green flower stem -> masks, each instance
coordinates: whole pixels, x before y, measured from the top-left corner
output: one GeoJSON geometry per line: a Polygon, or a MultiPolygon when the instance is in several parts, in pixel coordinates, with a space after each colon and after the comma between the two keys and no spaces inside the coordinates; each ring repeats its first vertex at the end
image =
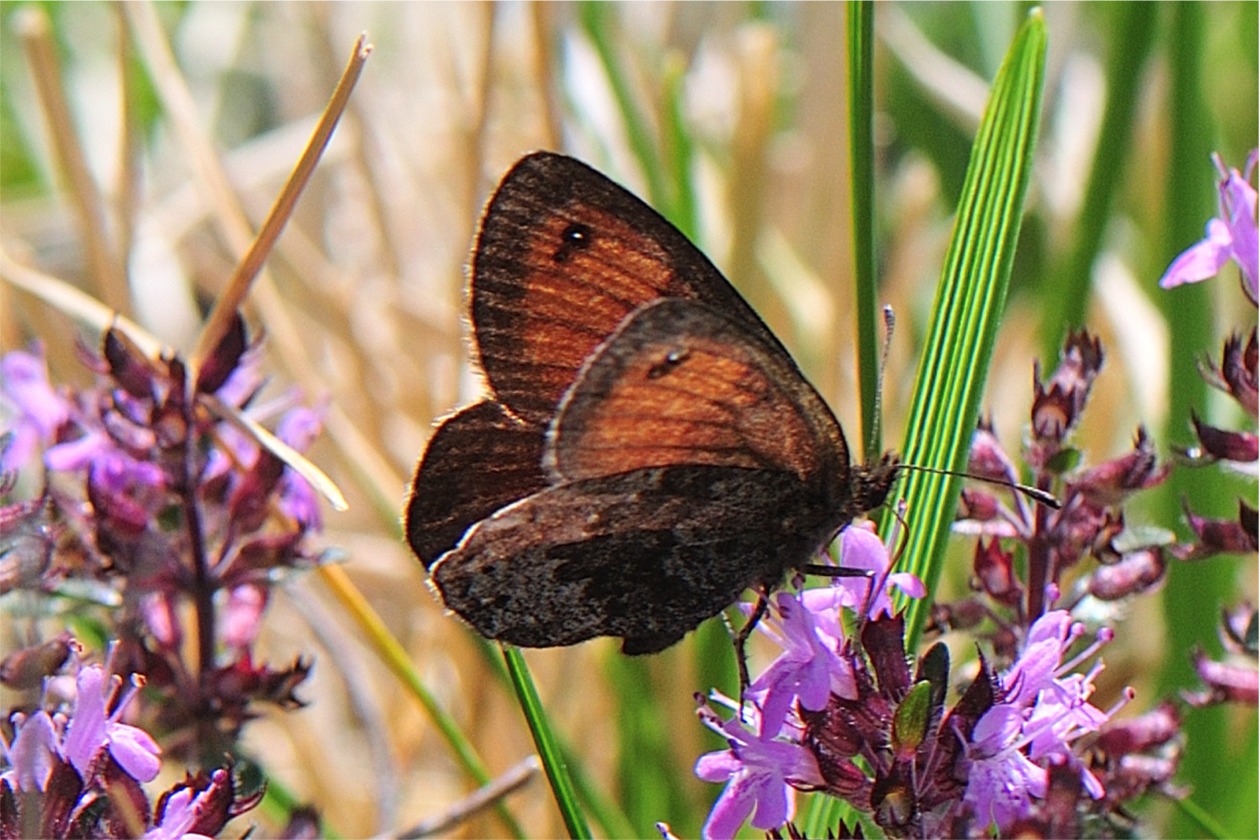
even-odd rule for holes
{"type": "Polygon", "coordinates": [[[551,729],[524,658],[519,649],[508,645],[501,645],[504,660],[521,708],[531,732],[543,767],[570,837],[575,838],[589,838],[593,836],[578,803],[573,783],[565,760],[551,729]]]}

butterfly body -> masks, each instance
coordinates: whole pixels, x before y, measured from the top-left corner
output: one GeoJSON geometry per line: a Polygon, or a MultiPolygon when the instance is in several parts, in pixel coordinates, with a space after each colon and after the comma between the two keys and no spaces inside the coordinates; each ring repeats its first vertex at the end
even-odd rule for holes
{"type": "Polygon", "coordinates": [[[486,210],[473,259],[471,304],[476,350],[493,395],[442,421],[420,461],[405,519],[408,538],[445,603],[485,636],[524,646],[562,646],[597,636],[620,636],[627,654],[661,650],[731,603],[749,586],[776,587],[789,571],[809,563],[851,518],[883,501],[895,469],[888,459],[869,469],[851,467],[840,425],[771,332],[701,253],[654,211],[601,175],[570,158],[542,153],[524,157],[504,178],[486,210]]]}

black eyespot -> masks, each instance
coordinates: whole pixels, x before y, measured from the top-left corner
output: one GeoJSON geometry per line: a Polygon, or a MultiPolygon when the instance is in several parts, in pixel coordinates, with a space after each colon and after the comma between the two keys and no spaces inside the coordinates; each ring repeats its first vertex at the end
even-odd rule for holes
{"type": "Polygon", "coordinates": [[[593,240],[593,232],[590,226],[580,223],[571,223],[561,232],[561,243],[554,255],[554,261],[563,263],[567,261],[575,252],[589,248],[593,240]]]}
{"type": "Polygon", "coordinates": [[[659,361],[652,365],[647,374],[649,379],[658,379],[669,374],[684,362],[689,356],[689,351],[685,349],[676,349],[670,351],[659,361]]]}

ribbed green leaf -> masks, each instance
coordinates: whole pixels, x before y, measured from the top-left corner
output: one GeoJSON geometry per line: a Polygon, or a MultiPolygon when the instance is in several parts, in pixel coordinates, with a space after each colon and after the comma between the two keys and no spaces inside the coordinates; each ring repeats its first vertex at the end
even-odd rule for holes
{"type": "MultiPolygon", "coordinates": [[[[1019,30],[997,76],[974,143],[953,232],[934,305],[933,318],[917,375],[903,450],[905,462],[941,469],[960,469],[964,467],[1001,318],[1031,170],[1042,95],[1046,41],[1045,23],[1039,10],[1034,10],[1019,30]]],[[[907,569],[919,575],[932,593],[939,579],[959,487],[957,478],[909,472],[897,492],[907,503],[905,554],[907,569]]],[[[907,624],[907,649],[913,650],[926,613],[927,599],[910,603],[907,624]]]]}

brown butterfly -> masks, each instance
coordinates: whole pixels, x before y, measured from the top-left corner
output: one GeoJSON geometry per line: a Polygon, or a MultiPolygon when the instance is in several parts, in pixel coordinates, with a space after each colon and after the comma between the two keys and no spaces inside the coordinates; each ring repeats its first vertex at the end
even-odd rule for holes
{"type": "Polygon", "coordinates": [[[475,351],[491,394],[447,418],[437,427],[417,468],[405,516],[407,538],[446,605],[486,637],[530,648],[567,645],[598,636],[619,636],[628,655],[660,651],[734,602],[744,589],[778,587],[790,571],[806,567],[854,517],[884,502],[897,466],[890,454],[870,467],[852,466],[840,424],[773,334],[723,276],[686,237],[643,202],[590,167],[563,155],[539,152],[522,158],[503,178],[483,215],[472,260],[470,301],[475,351]]]}

